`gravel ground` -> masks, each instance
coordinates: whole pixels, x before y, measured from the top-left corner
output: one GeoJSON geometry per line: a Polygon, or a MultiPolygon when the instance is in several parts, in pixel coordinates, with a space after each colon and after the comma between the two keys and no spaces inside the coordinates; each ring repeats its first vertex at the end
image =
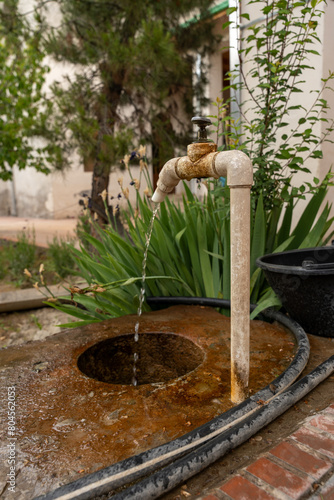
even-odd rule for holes
{"type": "Polygon", "coordinates": [[[74,320],[74,318],[62,312],[49,307],[16,312],[0,313],[0,348],[21,344],[30,341],[41,340],[62,330],[58,325],[74,320]]]}

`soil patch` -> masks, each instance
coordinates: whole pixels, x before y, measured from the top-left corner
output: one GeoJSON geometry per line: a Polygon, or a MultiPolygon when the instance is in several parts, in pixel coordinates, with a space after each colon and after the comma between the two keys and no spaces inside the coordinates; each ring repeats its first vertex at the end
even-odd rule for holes
{"type": "Polygon", "coordinates": [[[75,319],[67,314],[49,307],[16,312],[0,313],[0,348],[23,344],[23,343],[36,340],[41,340],[51,335],[61,332],[62,328],[58,325],[72,321],[75,319]]]}

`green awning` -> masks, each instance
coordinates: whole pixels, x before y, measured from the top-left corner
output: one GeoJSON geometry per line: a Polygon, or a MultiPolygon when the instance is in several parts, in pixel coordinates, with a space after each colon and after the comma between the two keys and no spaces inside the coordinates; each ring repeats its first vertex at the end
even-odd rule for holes
{"type": "MultiPolygon", "coordinates": [[[[229,0],[225,0],[225,1],[211,7],[208,12],[208,17],[211,17],[220,12],[227,9],[229,6],[229,0]]],[[[185,28],[192,24],[199,22],[202,18],[195,16],[194,17],[185,22],[181,24],[181,27],[185,28]]]]}

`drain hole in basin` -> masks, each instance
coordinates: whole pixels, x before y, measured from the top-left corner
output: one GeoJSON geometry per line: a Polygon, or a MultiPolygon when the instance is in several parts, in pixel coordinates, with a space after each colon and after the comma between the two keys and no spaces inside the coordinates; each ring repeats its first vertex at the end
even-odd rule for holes
{"type": "Polygon", "coordinates": [[[89,377],[106,383],[132,385],[134,352],[138,353],[139,358],[136,364],[138,385],[168,381],[186,374],[196,368],[203,361],[204,357],[201,349],[189,340],[175,334],[155,333],[144,333],[139,335],[138,343],[134,341],[134,335],[124,335],[108,339],[92,346],[78,357],[78,369],[89,377]]]}

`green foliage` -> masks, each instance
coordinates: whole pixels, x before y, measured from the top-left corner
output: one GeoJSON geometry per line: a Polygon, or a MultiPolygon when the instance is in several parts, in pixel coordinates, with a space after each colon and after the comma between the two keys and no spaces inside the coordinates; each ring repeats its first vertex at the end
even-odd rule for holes
{"type": "Polygon", "coordinates": [[[48,252],[47,252],[51,262],[49,268],[62,278],[64,278],[69,275],[74,274],[76,269],[75,262],[73,255],[69,248],[69,244],[74,244],[74,239],[69,238],[65,240],[54,236],[52,243],[48,242],[48,252]]]}
{"type": "Polygon", "coordinates": [[[42,142],[41,137],[53,139],[47,127],[47,121],[51,114],[52,104],[45,96],[43,87],[49,68],[43,61],[44,55],[41,49],[41,37],[38,29],[32,30],[24,16],[18,14],[18,0],[5,0],[0,7],[0,149],[0,179],[5,181],[12,179],[12,170],[15,164],[20,170],[29,167],[34,167],[38,172],[49,173],[51,163],[59,168],[59,149],[50,142],[42,142]],[[33,146],[32,138],[38,138],[41,145],[37,148],[33,146]]]}
{"type": "Polygon", "coordinates": [[[38,319],[36,315],[32,314],[30,315],[31,319],[36,326],[39,330],[42,330],[43,326],[42,325],[38,319]]]}
{"type": "Polygon", "coordinates": [[[32,268],[35,262],[36,256],[36,252],[35,235],[34,233],[30,234],[31,233],[21,232],[18,236],[17,242],[10,246],[10,250],[7,255],[8,261],[8,267],[11,278],[15,280],[20,286],[25,279],[24,270],[32,268]]]}
{"type": "MultiPolygon", "coordinates": [[[[271,3],[254,0],[252,4],[261,5],[265,20],[263,24],[251,26],[239,55],[250,62],[248,75],[243,73],[241,84],[231,81],[230,88],[236,89],[240,86],[249,93],[249,102],[241,108],[242,123],[235,123],[227,114],[227,104],[218,99],[217,130],[224,140],[222,149],[240,148],[249,154],[255,167],[251,225],[251,301],[260,304],[257,311],[279,303],[267,285],[260,269],[256,268],[256,259],[266,253],[323,245],[333,220],[329,218],[330,206],[321,207],[331,177],[331,173],[320,183],[318,179],[293,188],[292,177],[299,172],[311,173],[305,161],[321,158],[321,144],[328,139],[334,125],[326,117],[327,103],[322,95],[333,75],[323,81],[323,88],[317,91],[309,107],[292,102],[296,93],[302,90],[304,70],[310,70],[306,57],[318,40],[316,22],[321,13],[316,2],[279,0],[271,3]],[[304,213],[293,229],[292,216],[299,199],[309,197],[304,213]],[[290,115],[300,113],[296,129],[290,126],[290,115]],[[320,137],[316,135],[316,126],[321,123],[323,127],[320,137]]],[[[63,123],[69,128],[83,156],[87,154],[104,168],[104,156],[114,158],[126,148],[129,122],[116,122],[116,111],[123,105],[134,106],[135,114],[130,117],[132,130],[143,131],[147,115],[150,124],[158,123],[156,136],[164,132],[171,139],[166,113],[175,87],[179,90],[186,73],[182,53],[177,51],[184,32],[180,25],[180,13],[175,13],[173,38],[165,28],[166,11],[174,2],[155,2],[143,23],[142,4],[138,1],[130,24],[127,15],[128,2],[123,3],[112,20],[91,2],[60,2],[65,17],[64,32],[49,35],[49,47],[62,59],[83,64],[94,63],[95,73],[86,72],[74,81],[69,81],[69,92],[56,94],[60,110],[64,99],[64,110],[69,110],[63,123]],[[166,73],[160,77],[162,56],[171,63],[175,55],[176,67],[165,64],[166,73]],[[102,28],[98,40],[92,28],[94,18],[102,28]],[[113,22],[124,28],[121,40],[113,22]],[[111,29],[100,36],[107,22],[111,29]],[[141,104],[151,102],[149,111],[141,104]],[[114,109],[109,103],[112,94],[114,109]]],[[[183,202],[178,207],[168,199],[162,204],[153,231],[147,262],[146,295],[230,297],[230,237],[229,190],[214,185],[203,204],[186,187],[183,202]]],[[[128,212],[123,214],[128,233],[123,237],[111,226],[104,230],[96,225],[94,232],[84,234],[80,250],[73,249],[81,275],[89,284],[84,290],[70,288],[72,304],[55,302],[51,304],[81,320],[82,325],[108,318],[136,312],[139,302],[145,236],[152,214],[150,203],[138,194],[135,210],[130,204],[128,212]]]]}
{"type": "MultiPolygon", "coordinates": [[[[322,146],[325,140],[332,142],[333,120],[327,116],[328,106],[323,93],[329,89],[334,73],[330,73],[321,83],[321,88],[314,90],[308,89],[309,76],[314,69],[309,62],[309,55],[318,56],[317,49],[321,41],[318,35],[318,22],[323,13],[319,2],[280,0],[269,2],[265,0],[251,0],[248,4],[253,11],[262,13],[264,19],[250,24],[242,33],[239,51],[239,64],[235,72],[230,75],[230,85],[222,90],[231,92],[232,98],[225,102],[219,97],[215,103],[217,108],[216,123],[217,142],[221,141],[220,150],[240,148],[251,158],[254,168],[254,184],[252,191],[251,289],[251,302],[260,303],[253,316],[266,307],[280,304],[274,293],[266,284],[262,271],[256,268],[256,258],[267,253],[316,246],[324,242],[325,235],[330,229],[333,219],[329,218],[330,209],[327,205],[320,211],[328,187],[333,185],[331,171],[321,182],[311,174],[312,162],[322,158],[322,146]],[[293,231],[291,224],[297,201],[305,198],[309,201],[293,231]],[[228,113],[232,100],[239,107],[240,117],[239,122],[228,113]],[[295,175],[302,171],[304,180],[299,186],[295,175]],[[240,94],[244,101],[236,102],[240,94]]],[[[250,21],[249,15],[245,13],[240,16],[250,21]]]]}
{"type": "MultiPolygon", "coordinates": [[[[167,198],[162,204],[154,225],[147,260],[147,274],[145,286],[147,296],[196,296],[230,298],[229,190],[213,183],[214,188],[209,190],[207,198],[202,203],[185,185],[185,197],[178,207],[167,198]]],[[[87,233],[83,234],[83,242],[79,250],[72,249],[76,256],[80,276],[88,283],[88,287],[79,291],[70,288],[73,299],[72,304],[50,303],[55,307],[81,320],[81,325],[109,318],[137,312],[141,285],[142,263],[146,242],[145,235],[152,216],[152,210],[149,202],[138,194],[137,203],[138,213],[129,206],[130,213],[123,213],[129,233],[123,238],[111,226],[104,230],[96,226],[98,238],[87,233]],[[93,251],[89,252],[87,242],[93,251]]],[[[251,294],[253,302],[260,302],[260,311],[265,306],[278,304],[277,300],[268,287],[260,270],[256,268],[255,261],[266,252],[270,252],[322,244],[333,219],[328,219],[330,207],[326,206],[319,214],[320,207],[326,193],[326,188],[320,188],[310,199],[305,212],[306,223],[304,219],[292,230],[290,217],[293,201],[273,212],[268,225],[265,218],[263,200],[260,196],[252,224],[251,245],[251,294]],[[277,224],[280,216],[284,217],[282,225],[277,224]],[[318,223],[314,220],[319,215],[318,223]]],[[[145,303],[144,310],[150,309],[145,303]]]]}
{"type": "Polygon", "coordinates": [[[310,73],[313,69],[309,62],[309,55],[317,56],[320,42],[318,34],[318,22],[323,13],[320,1],[291,0],[251,0],[248,5],[257,12],[261,11],[265,20],[253,24],[243,31],[239,53],[240,62],[235,74],[230,75],[230,85],[223,90],[239,91],[245,101],[238,104],[241,115],[241,122],[235,122],[228,110],[230,102],[218,98],[216,102],[218,136],[222,137],[223,143],[222,149],[240,148],[251,157],[254,167],[254,186],[252,192],[256,205],[258,198],[263,195],[264,207],[267,211],[288,201],[290,197],[300,198],[317,187],[318,182],[307,181],[298,186],[291,182],[293,176],[298,172],[311,173],[312,159],[322,159],[321,147],[324,141],[331,141],[334,121],[327,116],[328,104],[324,96],[324,91],[329,88],[334,76],[333,72],[323,79],[321,88],[315,90],[307,88],[310,73]],[[299,96],[302,92],[303,97],[302,102],[299,96]]]}
{"type": "Polygon", "coordinates": [[[34,232],[23,231],[17,235],[17,241],[14,242],[5,240],[0,240],[0,279],[8,282],[12,282],[18,287],[26,288],[32,286],[45,286],[56,283],[63,279],[74,276],[77,269],[70,248],[69,242],[74,244],[74,240],[63,240],[55,238],[47,249],[36,246],[34,232]]]}

